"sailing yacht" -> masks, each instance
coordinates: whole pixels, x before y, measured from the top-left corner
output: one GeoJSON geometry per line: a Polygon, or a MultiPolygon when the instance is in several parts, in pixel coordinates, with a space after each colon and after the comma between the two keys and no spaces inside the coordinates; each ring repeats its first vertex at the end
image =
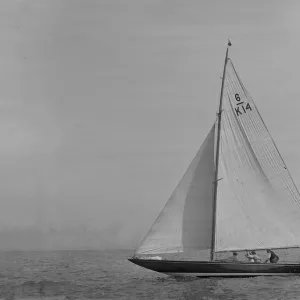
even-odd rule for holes
{"type": "Polygon", "coordinates": [[[129,261],[148,269],[174,276],[221,277],[241,277],[275,275],[300,275],[300,263],[262,263],[217,261],[217,254],[233,251],[244,254],[246,250],[284,249],[300,247],[300,194],[254,102],[239,76],[228,54],[231,44],[229,40],[226,52],[222,80],[219,106],[216,119],[198,152],[148,233],[129,261]]]}

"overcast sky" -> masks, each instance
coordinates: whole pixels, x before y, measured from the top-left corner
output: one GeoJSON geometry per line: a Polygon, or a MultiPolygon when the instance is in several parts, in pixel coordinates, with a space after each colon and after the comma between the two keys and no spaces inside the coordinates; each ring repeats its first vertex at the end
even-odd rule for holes
{"type": "Polygon", "coordinates": [[[299,116],[300,100],[299,80],[300,60],[300,3],[296,1],[229,0],[225,1],[129,0],[0,0],[0,224],[15,226],[31,225],[42,220],[57,228],[87,223],[99,229],[118,225],[126,241],[138,240],[150,226],[174,189],[214,121],[220,89],[223,64],[227,40],[229,36],[233,44],[230,55],[240,76],[253,98],[299,188],[300,186],[300,120],[299,116]]]}

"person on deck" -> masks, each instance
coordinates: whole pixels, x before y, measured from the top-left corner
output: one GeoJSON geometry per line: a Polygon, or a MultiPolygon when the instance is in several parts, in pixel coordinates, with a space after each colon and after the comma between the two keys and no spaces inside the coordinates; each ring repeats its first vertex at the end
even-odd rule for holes
{"type": "Polygon", "coordinates": [[[273,252],[272,250],[268,249],[266,251],[268,254],[268,258],[265,262],[266,264],[269,260],[270,263],[277,263],[279,259],[278,255],[273,252]]]}
{"type": "Polygon", "coordinates": [[[253,252],[247,252],[245,256],[249,259],[250,262],[260,263],[261,262],[261,258],[257,255],[255,251],[251,251],[253,252]]]}
{"type": "Polygon", "coordinates": [[[237,262],[238,260],[238,253],[237,252],[233,252],[233,255],[226,259],[228,260],[225,261],[233,262],[237,262]]]}
{"type": "Polygon", "coordinates": [[[238,262],[238,253],[236,252],[231,253],[233,254],[233,255],[225,259],[220,260],[220,262],[238,262]]]}

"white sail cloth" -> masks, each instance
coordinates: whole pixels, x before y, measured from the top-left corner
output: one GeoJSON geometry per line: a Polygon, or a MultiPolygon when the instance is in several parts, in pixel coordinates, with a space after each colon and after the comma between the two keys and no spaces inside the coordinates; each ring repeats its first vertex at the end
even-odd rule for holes
{"type": "Polygon", "coordinates": [[[266,127],[261,118],[253,101],[240,80],[230,59],[226,67],[225,88],[223,102],[223,109],[221,122],[219,168],[219,178],[224,178],[218,182],[216,233],[216,251],[291,247],[300,245],[300,196],[286,167],[266,127]]]}
{"type": "Polygon", "coordinates": [[[212,207],[213,189],[214,167],[214,146],[215,126],[213,126],[195,157],[164,208],[136,252],[136,254],[153,254],[182,252],[188,250],[206,250],[211,248],[212,232],[212,222],[213,214],[212,207]]]}

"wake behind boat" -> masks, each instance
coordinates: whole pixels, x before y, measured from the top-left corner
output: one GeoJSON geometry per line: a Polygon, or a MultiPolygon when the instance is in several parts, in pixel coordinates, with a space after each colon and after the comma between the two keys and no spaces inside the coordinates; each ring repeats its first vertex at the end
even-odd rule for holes
{"type": "Polygon", "coordinates": [[[234,68],[232,60],[228,58],[229,42],[227,47],[223,72],[219,108],[216,120],[195,157],[168,201],[130,261],[145,268],[170,275],[208,277],[214,276],[229,277],[272,275],[300,275],[300,263],[263,263],[218,261],[216,258],[218,254],[231,251],[242,252],[246,250],[257,250],[298,248],[300,244],[300,194],[280,154],[251,97],[234,68]],[[187,257],[192,253],[197,253],[196,258],[186,260],[165,258],[173,254],[180,254],[187,257]]]}

